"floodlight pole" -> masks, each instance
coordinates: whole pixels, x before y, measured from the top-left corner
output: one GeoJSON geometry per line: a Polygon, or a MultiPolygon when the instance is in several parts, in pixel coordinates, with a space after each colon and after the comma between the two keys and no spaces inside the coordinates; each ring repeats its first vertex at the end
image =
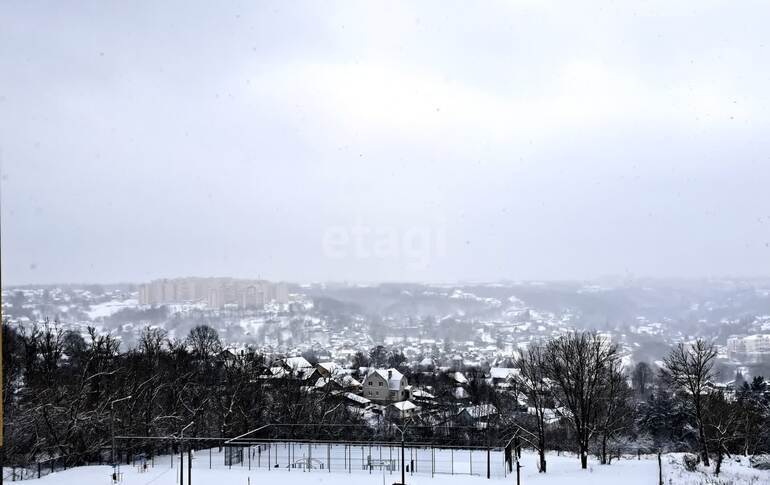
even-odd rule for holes
{"type": "Polygon", "coordinates": [[[183,464],[184,458],[184,446],[183,435],[185,430],[194,424],[194,421],[192,421],[183,428],[180,433],[180,485],[184,485],[184,468],[183,464]]]}
{"type": "Polygon", "coordinates": [[[126,400],[131,399],[133,395],[129,395],[122,398],[116,399],[110,402],[110,417],[111,415],[110,423],[111,433],[112,439],[111,456],[111,460],[113,467],[116,463],[115,458],[116,450],[116,446],[114,428],[114,404],[126,400]]]}
{"type": "Polygon", "coordinates": [[[395,424],[396,429],[401,432],[401,484],[404,485],[406,484],[405,479],[405,431],[406,427],[404,424],[403,428],[395,424]]]}

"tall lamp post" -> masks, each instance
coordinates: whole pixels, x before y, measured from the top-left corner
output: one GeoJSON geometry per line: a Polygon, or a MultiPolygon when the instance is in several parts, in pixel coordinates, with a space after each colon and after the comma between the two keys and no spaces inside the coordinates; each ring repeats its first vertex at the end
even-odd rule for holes
{"type": "Polygon", "coordinates": [[[183,464],[184,456],[184,446],[183,437],[184,431],[194,424],[194,421],[192,421],[183,428],[180,433],[180,485],[184,485],[184,468],[183,464]]]}
{"type": "Polygon", "coordinates": [[[400,426],[395,424],[396,429],[401,432],[401,484],[404,485],[406,484],[405,479],[405,432],[406,426],[404,425],[400,426]]]}
{"type": "Polygon", "coordinates": [[[115,456],[116,449],[115,444],[114,421],[114,404],[126,400],[133,398],[129,395],[122,398],[116,399],[110,402],[111,427],[111,436],[112,440],[111,449],[111,461],[114,467],[115,463],[116,465],[115,456]]]}

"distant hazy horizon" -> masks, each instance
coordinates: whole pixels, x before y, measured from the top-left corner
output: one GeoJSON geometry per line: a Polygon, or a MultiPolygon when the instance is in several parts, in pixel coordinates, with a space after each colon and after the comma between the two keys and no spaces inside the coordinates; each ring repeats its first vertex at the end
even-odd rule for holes
{"type": "Polygon", "coordinates": [[[29,287],[83,286],[96,285],[104,286],[125,285],[139,285],[156,279],[201,278],[226,278],[260,280],[286,283],[290,285],[351,285],[373,286],[382,285],[413,285],[436,286],[513,285],[555,284],[603,284],[608,285],[633,284],[687,284],[711,282],[725,282],[770,283],[770,276],[744,276],[734,275],[691,277],[648,277],[636,275],[607,275],[594,278],[578,279],[514,279],[437,281],[423,280],[319,280],[307,281],[282,278],[268,278],[261,276],[203,275],[180,275],[176,276],[163,276],[146,280],[136,281],[127,280],[105,281],[62,281],[17,283],[2,281],[2,289],[29,287]]]}
{"type": "Polygon", "coordinates": [[[0,197],[3,284],[141,281],[172,275],[221,274],[290,281],[335,281],[592,280],[605,275],[697,278],[770,275],[770,44],[770,3],[711,0],[692,4],[656,0],[639,4],[608,2],[486,2],[482,5],[439,2],[71,2],[11,1],[0,5],[0,197]]]}

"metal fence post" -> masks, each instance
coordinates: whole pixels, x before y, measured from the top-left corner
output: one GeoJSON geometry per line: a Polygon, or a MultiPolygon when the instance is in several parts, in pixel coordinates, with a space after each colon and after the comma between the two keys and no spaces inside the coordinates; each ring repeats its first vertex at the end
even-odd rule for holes
{"type": "Polygon", "coordinates": [[[491,449],[487,447],[487,478],[490,479],[491,477],[491,449]]]}
{"type": "Polygon", "coordinates": [[[180,443],[180,479],[179,483],[180,485],[184,485],[184,448],[182,443],[180,443]]]}
{"type": "Polygon", "coordinates": [[[435,450],[432,445],[431,448],[431,475],[432,479],[434,477],[435,469],[435,450]]]}

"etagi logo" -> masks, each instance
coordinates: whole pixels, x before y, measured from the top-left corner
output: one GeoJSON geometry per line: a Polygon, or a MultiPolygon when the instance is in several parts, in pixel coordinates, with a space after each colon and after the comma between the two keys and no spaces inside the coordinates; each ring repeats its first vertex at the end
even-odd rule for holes
{"type": "Polygon", "coordinates": [[[361,260],[374,258],[402,261],[412,269],[426,269],[432,261],[445,257],[446,253],[446,230],[445,226],[428,227],[428,226],[400,229],[392,227],[374,227],[362,224],[350,226],[333,226],[326,229],[323,235],[322,244],[324,256],[331,259],[356,259],[361,260]]]}

